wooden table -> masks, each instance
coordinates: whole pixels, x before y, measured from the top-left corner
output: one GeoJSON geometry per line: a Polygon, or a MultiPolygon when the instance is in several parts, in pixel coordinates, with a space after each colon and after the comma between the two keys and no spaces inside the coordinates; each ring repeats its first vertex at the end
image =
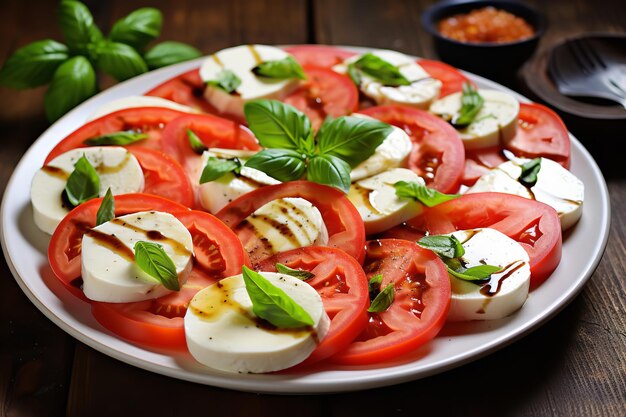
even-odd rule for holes
{"type": "MultiPolygon", "coordinates": [[[[476,362],[430,378],[372,391],[322,396],[273,396],[242,393],[180,381],[137,369],[110,358],[74,340],[45,318],[18,288],[3,258],[0,269],[0,416],[220,415],[295,415],[302,416],[341,415],[384,416],[425,414],[523,416],[626,415],[626,322],[625,318],[626,236],[626,171],[623,167],[626,150],[624,131],[607,131],[600,126],[568,119],[568,127],[591,151],[603,170],[610,190],[612,209],[612,230],[602,262],[581,294],[551,321],[518,342],[476,362]]],[[[431,41],[419,25],[420,12],[432,2],[423,0],[391,1],[270,0],[119,1],[87,1],[99,26],[107,31],[115,20],[137,7],[148,5],[160,8],[166,17],[162,39],[175,39],[193,44],[206,53],[241,43],[289,44],[294,43],[325,43],[390,48],[421,56],[436,58],[431,41]]],[[[12,170],[28,147],[47,127],[43,113],[43,89],[19,92],[0,88],[0,188],[3,192],[12,170]]],[[[620,0],[602,1],[532,1],[549,19],[550,27],[539,47],[544,50],[563,37],[589,31],[626,32],[626,3],[620,0]]],[[[21,0],[0,1],[0,63],[15,49],[39,38],[61,38],[53,16],[57,1],[28,2],[21,0]]],[[[513,76],[505,77],[506,84],[519,90],[520,86],[513,76]]]]}

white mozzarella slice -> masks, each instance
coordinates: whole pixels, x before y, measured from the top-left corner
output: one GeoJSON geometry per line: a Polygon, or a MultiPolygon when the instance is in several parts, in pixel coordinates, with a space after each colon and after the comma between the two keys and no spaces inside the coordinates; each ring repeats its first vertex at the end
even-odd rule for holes
{"type": "Polygon", "coordinates": [[[114,195],[143,191],[144,179],[142,170],[136,158],[123,147],[88,147],[71,150],[60,155],[38,171],[34,176],[31,187],[31,199],[35,223],[37,227],[46,233],[52,234],[59,223],[70,211],[63,201],[62,196],[68,177],[74,170],[74,164],[84,155],[94,167],[98,173],[100,180],[100,196],[103,196],[109,187],[114,195]]]}
{"type": "MultiPolygon", "coordinates": [[[[502,142],[512,139],[516,133],[519,110],[519,102],[511,95],[500,91],[479,89],[478,93],[484,98],[483,106],[470,125],[458,131],[466,149],[470,150],[499,145],[502,142]]],[[[452,120],[459,112],[461,108],[461,92],[448,95],[434,102],[430,108],[431,112],[447,120],[452,120]]]]}
{"type": "Polygon", "coordinates": [[[500,192],[519,195],[527,198],[536,200],[551,206],[557,211],[561,222],[562,230],[566,230],[575,224],[581,217],[584,198],[584,184],[575,176],[559,164],[547,158],[541,158],[540,170],[537,175],[537,181],[535,185],[529,188],[521,184],[518,180],[522,172],[522,165],[531,160],[522,158],[515,158],[515,160],[505,162],[479,178],[475,185],[468,189],[467,193],[483,192],[487,191],[500,192]]]}
{"type": "MultiPolygon", "coordinates": [[[[388,50],[373,51],[372,54],[397,67],[399,71],[412,84],[404,86],[386,86],[371,76],[361,73],[361,82],[359,87],[364,94],[374,100],[379,104],[394,104],[405,105],[424,109],[428,109],[431,103],[438,98],[442,85],[441,81],[433,78],[412,58],[399,52],[388,50]]],[[[347,65],[358,60],[360,56],[348,58],[344,63],[333,67],[338,72],[347,73],[347,65]]]]}
{"type": "Polygon", "coordinates": [[[101,106],[88,117],[87,121],[94,120],[111,113],[128,108],[152,107],[165,108],[190,113],[199,113],[198,111],[190,107],[160,97],[146,96],[130,96],[111,101],[101,106]]]}
{"type": "MultiPolygon", "coordinates": [[[[412,141],[406,132],[398,127],[392,126],[394,131],[376,148],[374,153],[369,158],[353,168],[350,173],[351,181],[354,182],[370,176],[378,174],[386,170],[402,166],[412,149],[412,141]]],[[[352,116],[363,118],[371,118],[368,116],[356,113],[352,116]]]]}
{"type": "Polygon", "coordinates": [[[520,244],[495,229],[483,228],[485,229],[463,230],[452,233],[462,244],[465,250],[465,254],[462,258],[466,268],[487,264],[500,267],[501,270],[491,275],[489,280],[479,285],[450,276],[452,294],[448,320],[453,321],[484,320],[499,319],[507,316],[521,308],[528,296],[530,280],[529,256],[520,244]]]}
{"type": "Polygon", "coordinates": [[[252,69],[263,62],[285,59],[289,54],[279,48],[263,45],[241,45],[219,51],[207,58],[203,63],[200,69],[200,75],[203,81],[206,82],[217,79],[220,73],[224,70],[232,71],[241,81],[241,85],[236,89],[234,94],[230,94],[218,88],[208,85],[205,90],[205,97],[218,111],[244,117],[243,110],[244,103],[250,100],[265,98],[270,99],[280,99],[299,85],[298,79],[277,79],[258,76],[253,73],[252,69]]]}
{"type": "MultiPolygon", "coordinates": [[[[214,214],[235,199],[255,189],[265,185],[272,185],[280,183],[279,181],[258,170],[243,166],[239,175],[232,173],[228,173],[216,180],[205,183],[200,185],[198,190],[200,203],[204,209],[214,214]]],[[[253,151],[223,149],[212,149],[209,151],[205,151],[202,156],[202,169],[206,164],[209,157],[215,157],[228,159],[237,158],[243,162],[257,152],[253,151]]],[[[201,169],[194,183],[199,183],[201,169]]]]}
{"type": "Polygon", "coordinates": [[[257,317],[252,310],[252,303],[246,290],[244,281],[241,275],[229,277],[197,293],[191,302],[184,319],[185,334],[189,351],[196,360],[209,367],[229,372],[246,373],[262,373],[276,371],[294,366],[307,358],[328,332],[330,321],[319,295],[310,285],[291,276],[274,273],[262,272],[263,276],[273,284],[281,289],[307,312],[314,322],[313,326],[295,329],[276,329],[257,317]]]}
{"type": "Polygon", "coordinates": [[[424,180],[411,170],[402,168],[395,168],[371,177],[356,182],[351,185],[348,197],[357,209],[364,222],[366,232],[368,235],[382,232],[406,221],[418,215],[422,209],[421,204],[412,199],[401,198],[396,195],[395,183],[399,181],[417,182],[424,185],[424,180]]]}
{"type": "Polygon", "coordinates": [[[155,212],[140,212],[123,216],[97,226],[83,236],[81,251],[81,269],[85,296],[91,300],[118,303],[139,301],[161,297],[171,292],[161,284],[157,283],[134,262],[134,246],[137,241],[146,241],[160,244],[174,263],[180,285],[184,284],[192,268],[193,242],[189,232],[181,222],[169,213],[155,212]]]}
{"type": "MultiPolygon", "coordinates": [[[[246,218],[246,223],[254,229],[257,236],[262,236],[271,253],[276,253],[307,246],[316,245],[326,245],[328,241],[328,232],[318,209],[309,202],[300,198],[287,198],[272,201],[259,208],[251,215],[246,218]]],[[[254,248],[244,248],[250,252],[254,248]]]]}

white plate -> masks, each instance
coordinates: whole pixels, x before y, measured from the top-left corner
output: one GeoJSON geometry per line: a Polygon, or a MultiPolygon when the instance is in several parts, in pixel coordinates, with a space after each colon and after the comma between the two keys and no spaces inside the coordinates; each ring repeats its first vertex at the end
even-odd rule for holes
{"type": "MultiPolygon", "coordinates": [[[[447,370],[486,355],[525,335],[553,316],[576,296],[597,266],[607,241],[610,220],[608,191],[600,171],[593,159],[580,143],[572,136],[572,170],[585,184],[584,214],[578,224],[564,237],[562,262],[551,277],[531,294],[521,310],[508,318],[496,321],[476,322],[447,326],[437,338],[411,355],[380,367],[337,367],[331,365],[307,374],[251,375],[228,374],[207,369],[196,363],[189,354],[174,355],[147,350],[121,340],[98,324],[91,315],[89,306],[69,293],[56,281],[48,265],[46,255],[49,238],[37,229],[33,223],[29,197],[31,179],[49,152],[59,140],[83,124],[88,116],[103,103],[126,96],[142,94],[174,75],[198,66],[201,59],[148,73],[110,88],[77,107],[53,125],[32,145],[17,166],[6,188],[1,209],[2,247],[9,266],[19,285],[29,298],[48,318],[74,337],[97,350],[129,364],[164,375],[205,384],[247,391],[279,393],[314,393],[352,391],[384,386],[421,378],[447,370]]],[[[522,100],[526,99],[491,81],[468,74],[479,86],[508,91],[522,100]]]]}

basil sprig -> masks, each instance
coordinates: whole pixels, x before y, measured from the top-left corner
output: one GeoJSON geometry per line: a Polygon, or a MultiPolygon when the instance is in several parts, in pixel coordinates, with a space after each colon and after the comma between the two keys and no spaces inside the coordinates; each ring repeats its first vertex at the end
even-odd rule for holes
{"type": "Polygon", "coordinates": [[[428,207],[432,207],[444,202],[457,198],[461,195],[457,194],[444,194],[437,191],[417,182],[398,181],[394,185],[397,197],[413,199],[428,207]]]}
{"type": "Polygon", "coordinates": [[[485,100],[480,95],[476,89],[469,83],[464,83],[463,85],[461,97],[461,108],[458,114],[450,121],[455,128],[463,128],[472,123],[482,108],[485,100]]]}
{"type": "Polygon", "coordinates": [[[380,121],[347,116],[335,119],[327,118],[315,136],[310,121],[304,114],[293,107],[281,102],[269,100],[255,100],[245,103],[244,111],[249,126],[263,147],[268,148],[254,155],[246,162],[245,166],[259,170],[280,181],[289,181],[301,179],[305,174],[307,180],[335,187],[347,193],[350,186],[350,170],[373,154],[375,150],[392,131],[392,127],[380,121]]]}
{"type": "Polygon", "coordinates": [[[36,41],[18,49],[9,58],[0,70],[0,85],[18,89],[33,88],[50,83],[44,102],[46,117],[52,122],[80,103],[98,92],[96,68],[105,72],[118,80],[124,80],[152,69],[199,57],[200,53],[197,49],[177,42],[165,42],[155,45],[152,49],[145,51],[146,45],[160,35],[163,17],[159,10],[152,8],[141,8],[134,11],[114,24],[108,38],[104,36],[95,23],[92,15],[87,6],[79,1],[65,0],[59,2],[57,12],[58,23],[66,43],[62,43],[49,39],[36,41]]]}
{"type": "Polygon", "coordinates": [[[251,71],[256,75],[270,78],[281,79],[289,79],[294,78],[304,80],[306,79],[305,73],[299,63],[292,57],[290,56],[280,60],[265,61],[254,67],[251,71]]]}
{"type": "Polygon", "coordinates": [[[394,300],[395,295],[393,283],[389,283],[381,292],[380,288],[383,280],[382,274],[378,274],[369,279],[368,286],[370,299],[371,303],[368,312],[373,313],[378,313],[386,311],[390,307],[394,300]]]}
{"type": "Polygon", "coordinates": [[[96,226],[107,222],[115,218],[115,209],[114,198],[110,188],[108,188],[106,193],[97,212],[96,217],[96,226]]]}
{"type": "Polygon", "coordinates": [[[275,265],[277,272],[283,274],[292,276],[297,278],[301,280],[307,280],[316,276],[312,272],[304,270],[291,268],[285,265],[280,263],[276,263],[275,265]]]}
{"type": "Polygon", "coordinates": [[[527,187],[533,187],[536,183],[538,179],[538,174],[541,168],[541,158],[536,158],[524,163],[521,167],[522,171],[520,176],[518,180],[521,184],[527,187]]]}
{"type": "Polygon", "coordinates": [[[74,207],[99,196],[100,180],[97,171],[83,154],[75,164],[75,168],[68,178],[65,186],[64,193],[69,203],[74,207]]]}
{"type": "Polygon", "coordinates": [[[298,328],[308,326],[312,326],[314,322],[308,312],[298,304],[287,294],[281,289],[277,287],[260,274],[243,265],[242,272],[247,292],[252,302],[254,314],[279,328],[298,328]]]}
{"type": "Polygon", "coordinates": [[[469,268],[466,268],[462,258],[465,254],[465,250],[459,240],[454,235],[434,235],[424,237],[417,242],[419,246],[431,250],[437,254],[446,266],[449,274],[459,279],[471,282],[480,281],[490,278],[491,275],[501,270],[501,267],[489,265],[480,265],[469,268]]]}
{"type": "Polygon", "coordinates": [[[209,157],[200,177],[200,184],[216,180],[230,172],[234,172],[239,173],[242,165],[240,161],[236,158],[230,159],[217,158],[213,156],[209,157]]]}
{"type": "MultiPolygon", "coordinates": [[[[352,79],[356,82],[354,72],[354,68],[359,70],[380,82],[386,86],[398,86],[409,85],[412,83],[399,71],[398,67],[371,53],[366,53],[359,58],[354,64],[353,69],[349,73],[352,79]]],[[[360,75],[358,78],[360,85],[360,75]]]]}
{"type": "Polygon", "coordinates": [[[229,70],[224,69],[217,74],[216,80],[210,80],[206,82],[206,84],[220,89],[229,94],[235,91],[241,84],[241,79],[233,72],[229,70]]]}
{"type": "Polygon", "coordinates": [[[147,139],[148,135],[144,133],[140,133],[132,131],[119,131],[87,139],[83,143],[89,146],[125,146],[147,139]]]}
{"type": "Polygon", "coordinates": [[[166,288],[173,291],[180,291],[180,286],[174,263],[160,244],[144,241],[137,241],[134,246],[135,258],[135,262],[140,269],[156,282],[163,285],[166,288]]]}
{"type": "Polygon", "coordinates": [[[191,129],[187,129],[186,134],[187,132],[188,139],[190,146],[195,153],[199,155],[202,155],[208,148],[200,139],[191,129]]]}

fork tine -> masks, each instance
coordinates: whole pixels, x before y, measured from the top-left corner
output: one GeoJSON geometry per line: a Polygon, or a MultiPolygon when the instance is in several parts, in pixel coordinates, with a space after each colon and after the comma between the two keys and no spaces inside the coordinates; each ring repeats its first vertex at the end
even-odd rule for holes
{"type": "Polygon", "coordinates": [[[598,53],[593,47],[587,39],[579,39],[577,42],[582,51],[589,60],[593,63],[595,67],[600,66],[605,70],[607,66],[602,58],[598,53]]]}
{"type": "Polygon", "coordinates": [[[572,57],[576,62],[581,69],[584,74],[590,74],[593,67],[593,63],[588,60],[584,55],[578,44],[578,40],[576,40],[571,42],[567,43],[567,47],[570,52],[572,57]]]}

